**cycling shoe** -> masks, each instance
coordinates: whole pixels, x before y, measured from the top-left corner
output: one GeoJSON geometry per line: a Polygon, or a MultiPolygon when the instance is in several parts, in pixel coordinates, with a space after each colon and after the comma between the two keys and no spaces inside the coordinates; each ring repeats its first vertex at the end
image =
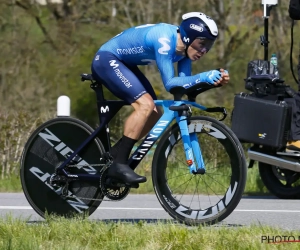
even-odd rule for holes
{"type": "Polygon", "coordinates": [[[291,141],[286,144],[286,152],[299,153],[300,153],[300,140],[296,141],[291,141]]]}
{"type": "Polygon", "coordinates": [[[113,163],[108,169],[108,171],[107,176],[113,178],[117,179],[123,182],[127,185],[133,186],[137,186],[132,184],[134,184],[146,182],[146,177],[138,175],[126,164],[117,163],[113,163]]]}

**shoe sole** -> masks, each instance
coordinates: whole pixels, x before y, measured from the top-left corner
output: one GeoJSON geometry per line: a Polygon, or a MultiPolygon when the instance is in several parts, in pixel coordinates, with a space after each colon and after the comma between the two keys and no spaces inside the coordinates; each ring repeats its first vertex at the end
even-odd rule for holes
{"type": "Polygon", "coordinates": [[[300,153],[300,149],[296,149],[286,148],[285,152],[294,153],[300,153]]]}
{"type": "MultiPolygon", "coordinates": [[[[125,185],[126,187],[133,188],[139,188],[139,183],[128,183],[127,181],[127,183],[120,179],[113,177],[107,176],[110,178],[114,181],[121,184],[125,185]]],[[[113,183],[112,186],[118,187],[115,183],[115,186],[113,183]]]]}
{"type": "Polygon", "coordinates": [[[124,182],[124,180],[113,175],[108,173],[107,176],[108,177],[112,179],[117,180],[122,183],[128,185],[132,185],[141,183],[145,183],[147,180],[146,176],[145,179],[141,181],[137,182],[129,183],[131,182],[124,182]]]}

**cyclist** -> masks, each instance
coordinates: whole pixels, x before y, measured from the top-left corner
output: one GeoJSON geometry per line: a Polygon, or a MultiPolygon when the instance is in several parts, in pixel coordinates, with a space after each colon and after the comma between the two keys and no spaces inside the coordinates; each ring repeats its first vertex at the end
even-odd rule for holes
{"type": "Polygon", "coordinates": [[[229,79],[229,75],[227,71],[223,69],[210,71],[201,73],[195,75],[191,75],[191,62],[199,60],[203,56],[210,50],[218,36],[218,29],[214,20],[200,12],[190,12],[182,16],[182,21],[179,27],[174,25],[164,23],[154,24],[148,24],[130,28],[122,32],[111,39],[101,46],[94,58],[91,66],[93,79],[102,81],[105,86],[109,90],[116,96],[132,105],[134,109],[133,113],[126,119],[124,126],[124,133],[119,142],[115,144],[110,153],[114,159],[112,164],[108,171],[108,176],[118,179],[134,187],[139,184],[146,181],[146,177],[136,174],[127,164],[130,153],[135,143],[149,132],[161,116],[161,111],[155,106],[154,102],[157,98],[151,84],[139,69],[137,65],[151,65],[156,64],[160,73],[165,88],[168,92],[174,87],[180,86],[188,88],[200,82],[205,82],[215,85],[223,85],[228,83],[229,79]],[[173,63],[178,62],[178,78],[174,74],[173,63]]]}

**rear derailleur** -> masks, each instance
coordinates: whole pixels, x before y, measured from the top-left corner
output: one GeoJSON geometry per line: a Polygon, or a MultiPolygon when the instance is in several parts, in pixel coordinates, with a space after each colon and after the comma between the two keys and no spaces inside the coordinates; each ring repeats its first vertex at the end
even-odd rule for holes
{"type": "Polygon", "coordinates": [[[64,176],[63,176],[55,173],[51,175],[49,179],[49,185],[53,186],[51,187],[56,187],[61,188],[61,194],[64,198],[65,197],[68,195],[68,189],[69,183],[68,179],[64,176]]]}

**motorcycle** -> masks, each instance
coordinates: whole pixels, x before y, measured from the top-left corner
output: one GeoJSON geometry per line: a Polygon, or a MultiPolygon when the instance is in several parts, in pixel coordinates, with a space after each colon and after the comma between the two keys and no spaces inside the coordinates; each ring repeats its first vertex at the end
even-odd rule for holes
{"type": "MultiPolygon", "coordinates": [[[[268,60],[268,21],[272,7],[277,5],[278,0],[263,0],[264,8],[264,34],[261,38],[261,43],[264,47],[264,60],[257,60],[249,62],[247,76],[245,80],[245,88],[251,93],[240,93],[234,96],[234,107],[232,115],[232,129],[242,143],[250,143],[251,147],[247,150],[248,158],[250,159],[248,168],[252,168],[255,162],[258,162],[259,173],[262,181],[266,188],[275,196],[282,199],[300,199],[300,152],[296,151],[287,151],[286,146],[291,131],[292,109],[294,99],[298,93],[282,80],[270,73],[270,63],[268,60]]],[[[292,70],[294,78],[296,79],[292,70]]]]}

